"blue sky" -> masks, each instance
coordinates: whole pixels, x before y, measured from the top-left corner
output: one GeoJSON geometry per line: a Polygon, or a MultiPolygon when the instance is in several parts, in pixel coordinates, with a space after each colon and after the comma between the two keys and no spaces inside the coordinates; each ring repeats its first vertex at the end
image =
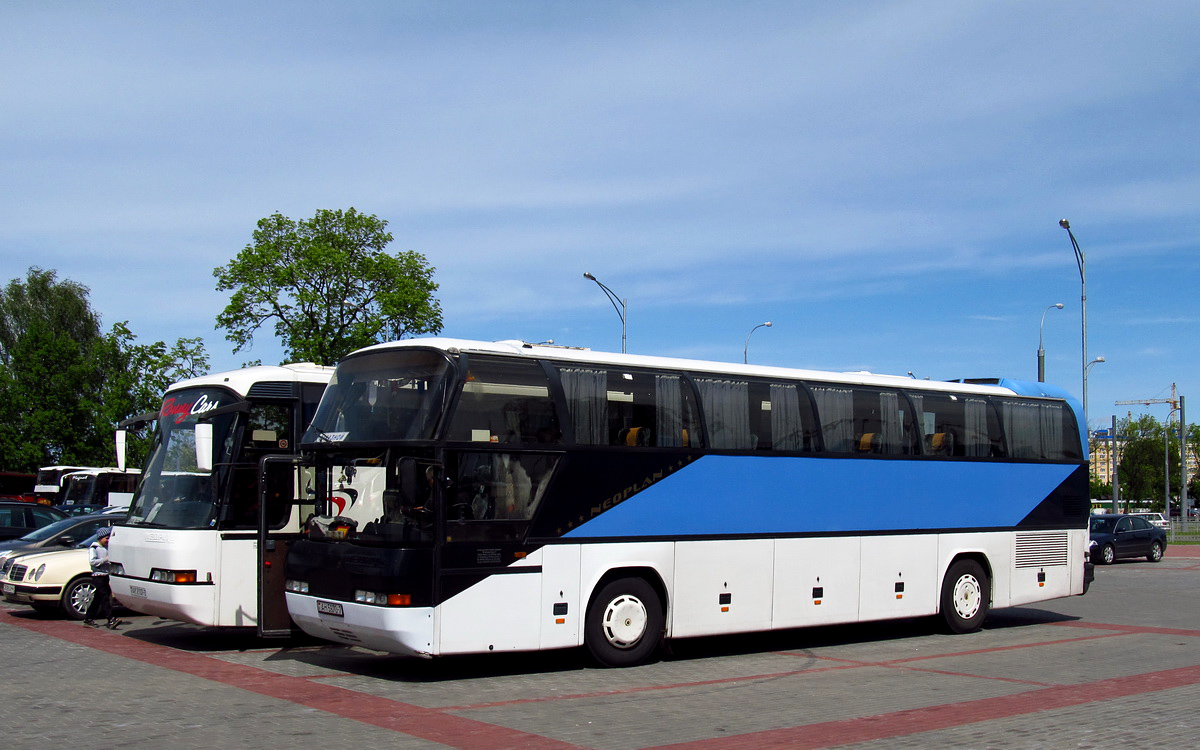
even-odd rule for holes
{"type": "Polygon", "coordinates": [[[1045,333],[1047,380],[1081,392],[1080,277],[1069,240],[1057,221],[1067,217],[1087,257],[1089,356],[1107,358],[1089,370],[1092,425],[1132,409],[1164,417],[1168,407],[1113,406],[1114,400],[1168,397],[1171,383],[1193,400],[1189,422],[1200,421],[1200,302],[1200,147],[1200,4],[1189,2],[293,2],[14,2],[0,7],[0,280],[22,277],[32,264],[87,285],[106,326],[125,319],[143,342],[202,336],[217,370],[282,357],[267,331],[237,355],[213,322],[227,301],[211,275],[250,242],[256,220],[277,212],[300,220],[323,208],[354,208],[389,221],[394,250],[419,250],[435,267],[447,335],[488,340],[516,338],[619,351],[621,321],[587,270],[628,300],[629,352],[738,361],[753,326],[750,360],[761,364],[905,374],[941,379],[969,376],[1035,378],[1039,323],[1046,308],[1045,333]]]}

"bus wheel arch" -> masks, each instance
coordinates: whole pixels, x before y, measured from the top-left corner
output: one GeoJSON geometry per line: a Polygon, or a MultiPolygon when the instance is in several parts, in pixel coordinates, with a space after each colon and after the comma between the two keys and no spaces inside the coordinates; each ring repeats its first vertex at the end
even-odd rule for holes
{"type": "Polygon", "coordinates": [[[608,571],[597,583],[593,590],[584,618],[584,643],[597,662],[606,667],[627,667],[643,663],[657,651],[665,635],[666,595],[662,582],[655,570],[642,568],[628,568],[608,571]]]}
{"type": "Polygon", "coordinates": [[[992,597],[991,574],[986,558],[979,555],[965,554],[956,557],[947,568],[941,587],[940,612],[949,632],[958,634],[974,632],[980,629],[990,609],[992,597]]]}

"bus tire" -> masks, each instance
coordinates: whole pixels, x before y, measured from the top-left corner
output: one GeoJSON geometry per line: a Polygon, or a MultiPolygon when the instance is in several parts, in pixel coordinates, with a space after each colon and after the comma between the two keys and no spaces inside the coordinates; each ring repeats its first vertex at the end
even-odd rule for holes
{"type": "Polygon", "coordinates": [[[607,667],[623,667],[634,666],[647,660],[656,650],[661,640],[664,623],[663,607],[657,591],[645,580],[636,576],[612,581],[605,585],[594,598],[587,612],[585,626],[585,644],[596,661],[607,667]]]}
{"type": "Polygon", "coordinates": [[[81,576],[70,582],[63,592],[61,599],[61,608],[67,617],[74,620],[84,620],[87,608],[96,592],[96,585],[91,576],[81,576]]]}
{"type": "Polygon", "coordinates": [[[990,597],[990,581],[982,566],[977,561],[970,559],[961,559],[951,565],[943,581],[941,596],[941,613],[950,632],[957,634],[974,632],[980,629],[989,609],[990,597]]]}

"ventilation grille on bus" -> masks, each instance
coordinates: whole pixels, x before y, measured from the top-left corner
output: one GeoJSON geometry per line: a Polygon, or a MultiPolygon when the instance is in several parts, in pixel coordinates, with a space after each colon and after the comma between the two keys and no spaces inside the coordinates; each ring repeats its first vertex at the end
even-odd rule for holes
{"type": "Polygon", "coordinates": [[[1067,532],[1052,532],[1048,533],[1016,533],[1015,568],[1030,568],[1050,566],[1067,566],[1069,559],[1068,536],[1067,532]]]}
{"type": "Polygon", "coordinates": [[[295,382],[260,382],[255,384],[249,389],[248,398],[291,398],[296,395],[295,382]]]}

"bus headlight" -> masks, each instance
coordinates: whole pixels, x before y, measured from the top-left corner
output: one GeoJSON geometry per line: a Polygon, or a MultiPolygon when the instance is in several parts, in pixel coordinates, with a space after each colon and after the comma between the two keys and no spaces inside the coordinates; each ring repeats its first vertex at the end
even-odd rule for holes
{"type": "Polygon", "coordinates": [[[297,580],[289,579],[285,581],[285,591],[304,594],[309,593],[309,585],[307,582],[297,580]]]}
{"type": "Polygon", "coordinates": [[[124,569],[122,563],[110,563],[110,575],[124,575],[124,569]]]}
{"type": "Polygon", "coordinates": [[[153,581],[178,584],[192,584],[196,583],[196,570],[173,570],[152,568],[149,579],[153,581]]]}
{"type": "Polygon", "coordinates": [[[411,595],[403,594],[388,594],[380,592],[372,592],[364,590],[355,590],[355,601],[359,603],[387,606],[411,606],[411,595]]]}

